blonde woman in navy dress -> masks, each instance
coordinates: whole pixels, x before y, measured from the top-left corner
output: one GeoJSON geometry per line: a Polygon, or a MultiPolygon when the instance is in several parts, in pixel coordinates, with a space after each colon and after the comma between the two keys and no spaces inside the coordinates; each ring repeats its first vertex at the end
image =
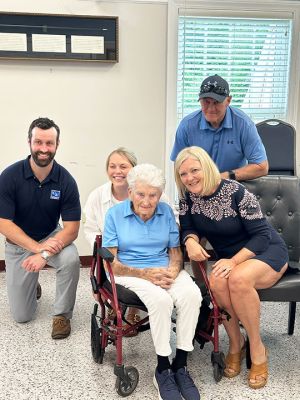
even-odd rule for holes
{"type": "Polygon", "coordinates": [[[224,320],[224,325],[229,337],[229,349],[226,359],[225,377],[232,378],[240,373],[242,360],[245,356],[245,339],[240,331],[239,320],[249,336],[252,365],[248,378],[249,387],[256,389],[266,385],[268,374],[267,351],[261,339],[259,328],[260,320],[260,301],[256,289],[268,288],[275,284],[281,277],[287,269],[288,253],[285,243],[263,216],[257,199],[241,184],[233,180],[222,179],[216,166],[207,153],[202,149],[194,146],[184,149],[178,154],[175,164],[175,177],[180,197],[180,221],[182,232],[182,238],[186,246],[187,252],[191,260],[200,261],[207,260],[210,256],[200,244],[200,240],[203,236],[209,241],[217,255],[218,261],[213,264],[210,276],[210,284],[219,306],[227,311],[232,316],[229,321],[224,320]]]}

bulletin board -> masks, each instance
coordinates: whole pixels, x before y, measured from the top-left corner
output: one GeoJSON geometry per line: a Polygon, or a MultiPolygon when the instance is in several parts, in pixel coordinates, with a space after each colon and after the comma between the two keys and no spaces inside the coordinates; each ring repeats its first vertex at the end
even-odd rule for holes
{"type": "Polygon", "coordinates": [[[112,16],[94,16],[80,15],[74,16],[69,15],[5,13],[0,12],[0,59],[24,59],[57,60],[107,62],[118,62],[118,17],[112,16]]]}

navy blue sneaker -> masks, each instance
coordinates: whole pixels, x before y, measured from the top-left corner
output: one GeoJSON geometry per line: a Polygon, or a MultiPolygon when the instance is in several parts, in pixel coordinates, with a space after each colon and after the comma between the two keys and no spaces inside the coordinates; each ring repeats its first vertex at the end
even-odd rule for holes
{"type": "Polygon", "coordinates": [[[197,387],[195,385],[186,368],[186,367],[177,370],[175,374],[175,382],[176,382],[182,396],[185,400],[200,400],[200,394],[197,387]]]}
{"type": "Polygon", "coordinates": [[[180,393],[175,381],[174,374],[171,370],[164,370],[160,374],[156,368],[153,380],[154,386],[157,388],[160,400],[182,400],[180,393]]]}

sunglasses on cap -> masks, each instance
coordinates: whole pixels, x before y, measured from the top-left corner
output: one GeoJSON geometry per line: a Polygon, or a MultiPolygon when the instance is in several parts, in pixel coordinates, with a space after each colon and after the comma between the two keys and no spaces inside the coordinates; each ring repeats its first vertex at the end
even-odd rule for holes
{"type": "Polygon", "coordinates": [[[229,94],[229,90],[221,86],[212,84],[205,84],[200,86],[200,94],[212,92],[220,95],[224,95],[228,96],[229,94]]]}

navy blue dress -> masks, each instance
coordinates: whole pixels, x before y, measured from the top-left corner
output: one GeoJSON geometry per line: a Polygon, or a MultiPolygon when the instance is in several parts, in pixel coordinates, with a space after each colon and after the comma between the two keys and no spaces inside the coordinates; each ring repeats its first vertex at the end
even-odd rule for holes
{"type": "Polygon", "coordinates": [[[217,255],[218,258],[230,258],[243,248],[246,248],[255,254],[254,258],[262,261],[268,264],[276,271],[280,271],[288,260],[288,250],[283,240],[268,222],[263,215],[256,197],[251,193],[241,184],[235,181],[223,179],[215,192],[209,196],[203,196],[187,193],[185,199],[180,200],[180,208],[179,215],[183,241],[188,234],[196,234],[200,238],[204,237],[209,241],[217,255]]]}

